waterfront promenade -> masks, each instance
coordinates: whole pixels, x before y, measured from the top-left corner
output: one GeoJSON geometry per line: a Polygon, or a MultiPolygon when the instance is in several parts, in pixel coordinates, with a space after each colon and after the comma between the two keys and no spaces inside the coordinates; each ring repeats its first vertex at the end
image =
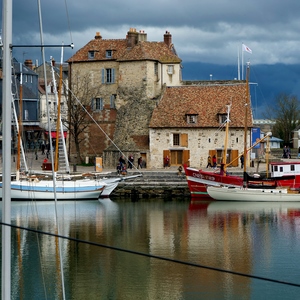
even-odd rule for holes
{"type": "MultiPolygon", "coordinates": [[[[184,171],[180,174],[178,174],[178,166],[173,166],[169,168],[145,169],[128,169],[127,175],[136,175],[140,174],[141,176],[134,179],[124,180],[120,181],[118,186],[111,195],[111,197],[132,197],[136,198],[159,197],[190,197],[190,195],[184,171]]],[[[70,164],[70,169],[71,175],[81,176],[83,173],[83,177],[94,176],[105,178],[115,177],[120,176],[126,179],[126,176],[118,175],[116,169],[108,168],[103,168],[101,172],[96,172],[95,166],[77,165],[70,164]]],[[[36,160],[34,156],[28,163],[29,172],[35,174],[42,174],[51,178],[52,172],[51,170],[43,170],[42,165],[44,160],[44,156],[39,156],[36,160]]],[[[266,171],[266,164],[263,163],[259,165],[260,166],[248,167],[247,170],[250,174],[266,171]]],[[[231,174],[242,176],[244,170],[240,167],[228,167],[227,171],[231,174]]],[[[16,162],[13,156],[11,166],[12,174],[15,173],[16,162]]],[[[211,168],[205,170],[214,172],[215,170],[211,168]]],[[[0,171],[2,174],[2,164],[0,165],[0,171]]]]}

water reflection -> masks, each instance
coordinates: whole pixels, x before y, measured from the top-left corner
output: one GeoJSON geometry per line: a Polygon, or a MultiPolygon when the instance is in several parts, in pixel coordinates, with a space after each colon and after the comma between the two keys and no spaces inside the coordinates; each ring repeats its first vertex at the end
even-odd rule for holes
{"type": "MultiPolygon", "coordinates": [[[[299,228],[300,222],[300,204],[215,202],[165,201],[157,199],[135,202],[123,200],[115,201],[105,199],[100,201],[83,201],[59,202],[57,211],[62,235],[91,242],[213,267],[289,281],[297,282],[300,259],[298,254],[300,249],[299,228]]],[[[263,299],[269,297],[273,299],[292,298],[299,294],[297,288],[247,278],[155,259],[68,240],[63,240],[63,262],[67,299],[252,299],[263,299]]],[[[57,248],[57,239],[51,236],[13,229],[12,257],[13,299],[59,299],[61,294],[59,259],[57,248]]],[[[12,202],[12,223],[17,225],[55,233],[55,208],[53,202],[12,202]]]]}

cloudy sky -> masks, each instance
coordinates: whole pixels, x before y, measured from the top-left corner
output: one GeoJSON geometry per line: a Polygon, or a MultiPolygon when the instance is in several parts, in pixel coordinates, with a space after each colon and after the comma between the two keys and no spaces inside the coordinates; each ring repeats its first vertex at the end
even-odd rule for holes
{"type": "MultiPolygon", "coordinates": [[[[167,30],[172,34],[173,42],[180,57],[185,62],[196,61],[226,65],[237,63],[237,53],[243,42],[252,50],[252,56],[244,51],[244,60],[250,60],[252,64],[273,64],[278,62],[288,64],[300,63],[299,47],[300,35],[300,1],[290,0],[283,1],[275,0],[254,0],[250,1],[240,0],[171,0],[154,0],[150,1],[136,0],[112,0],[108,1],[90,0],[46,0],[41,2],[44,38],[45,44],[75,43],[74,52],[66,51],[65,58],[67,58],[93,38],[99,30],[103,38],[124,38],[129,28],[133,27],[139,30],[145,30],[149,41],[162,41],[164,32],[167,30]]],[[[39,44],[40,39],[37,1],[13,0],[13,44],[39,44]]],[[[37,59],[29,56],[33,49],[16,49],[16,56],[37,59]]]]}

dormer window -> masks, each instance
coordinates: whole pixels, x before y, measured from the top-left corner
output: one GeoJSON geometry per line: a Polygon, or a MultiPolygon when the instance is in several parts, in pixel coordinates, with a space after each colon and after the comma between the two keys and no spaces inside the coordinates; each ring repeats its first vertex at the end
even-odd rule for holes
{"type": "Polygon", "coordinates": [[[88,59],[94,59],[95,57],[95,51],[88,51],[88,59]]]}
{"type": "Polygon", "coordinates": [[[168,65],[167,68],[167,73],[170,75],[174,74],[174,65],[168,65]]]}
{"type": "Polygon", "coordinates": [[[197,122],[197,115],[195,114],[191,114],[187,115],[187,123],[190,124],[196,124],[197,122]]]}
{"type": "Polygon", "coordinates": [[[112,50],[106,50],[106,58],[112,58],[112,50]]]}
{"type": "Polygon", "coordinates": [[[222,124],[226,122],[227,118],[227,114],[219,114],[219,123],[222,124]]]}

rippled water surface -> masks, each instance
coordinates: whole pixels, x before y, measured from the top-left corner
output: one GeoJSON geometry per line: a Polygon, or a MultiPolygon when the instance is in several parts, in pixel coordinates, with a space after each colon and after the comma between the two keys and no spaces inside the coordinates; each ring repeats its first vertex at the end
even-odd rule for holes
{"type": "Polygon", "coordinates": [[[299,296],[300,288],[286,284],[262,280],[266,278],[292,283],[300,284],[300,204],[207,202],[193,202],[186,200],[165,201],[157,199],[134,202],[123,200],[113,200],[106,199],[101,201],[59,202],[57,208],[60,234],[73,239],[61,239],[62,258],[59,254],[58,239],[42,232],[56,233],[55,209],[54,202],[12,202],[12,224],[38,230],[38,233],[12,228],[12,299],[61,299],[62,289],[60,266],[60,259],[62,259],[64,283],[66,299],[295,299],[299,296]],[[223,270],[235,272],[240,274],[231,274],[223,270]],[[255,279],[251,275],[261,277],[255,279]]]}

